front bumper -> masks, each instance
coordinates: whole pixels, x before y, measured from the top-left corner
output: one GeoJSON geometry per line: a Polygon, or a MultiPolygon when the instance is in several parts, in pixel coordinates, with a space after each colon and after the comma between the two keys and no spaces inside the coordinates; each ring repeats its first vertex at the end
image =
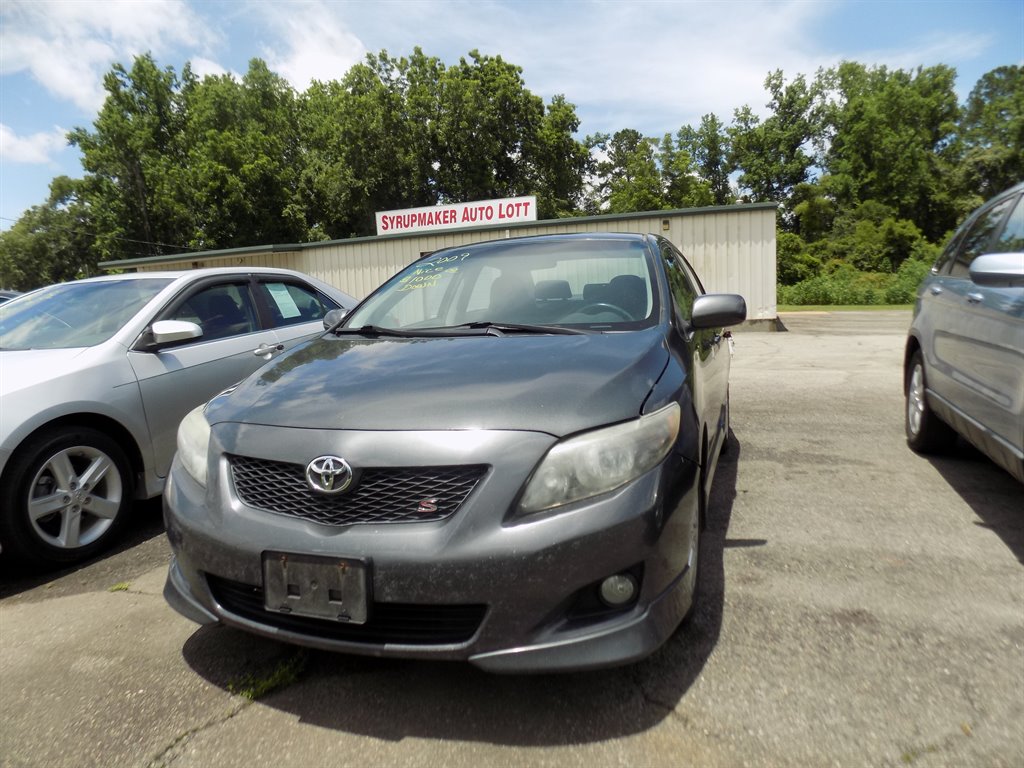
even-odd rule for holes
{"type": "MultiPolygon", "coordinates": [[[[211,466],[211,488],[205,492],[175,461],[164,495],[165,522],[174,553],[164,593],[171,607],[200,624],[219,622],[274,639],[317,648],[364,655],[463,660],[494,672],[537,672],[587,669],[627,663],[649,655],[669,637],[689,609],[695,573],[688,565],[697,517],[696,467],[672,454],[661,466],[619,490],[554,513],[516,520],[506,519],[506,509],[551,438],[533,433],[506,433],[473,445],[472,462],[501,466],[501,473],[491,471],[456,514],[445,520],[429,523],[328,526],[245,507],[232,494],[230,474],[223,459],[211,466]],[[368,623],[356,626],[320,619],[293,619],[262,609],[262,558],[265,550],[359,559],[367,564],[372,593],[368,623]],[[640,590],[635,602],[613,611],[595,599],[597,585],[608,576],[625,572],[639,575],[640,590]]],[[[397,450],[404,437],[381,437],[397,450]]],[[[454,463],[466,457],[448,456],[454,463]]]]}

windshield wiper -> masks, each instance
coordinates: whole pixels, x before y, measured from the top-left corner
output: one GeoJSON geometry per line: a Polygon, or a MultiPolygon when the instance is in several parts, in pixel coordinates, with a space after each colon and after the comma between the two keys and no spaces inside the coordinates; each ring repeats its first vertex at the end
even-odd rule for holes
{"type": "Polygon", "coordinates": [[[410,338],[492,335],[501,336],[516,334],[583,334],[587,331],[557,326],[517,324],[482,321],[465,324],[417,329],[413,328],[402,329],[390,328],[373,325],[366,325],[359,327],[340,327],[331,331],[336,335],[359,335],[371,337],[387,337],[410,338]]]}
{"type": "Polygon", "coordinates": [[[479,321],[451,327],[455,329],[483,330],[493,335],[520,334],[563,334],[567,335],[586,334],[584,330],[569,328],[561,326],[522,324],[506,323],[487,321],[479,321]]]}
{"type": "Polygon", "coordinates": [[[429,336],[444,335],[431,331],[408,330],[389,328],[373,325],[365,325],[360,327],[339,327],[331,331],[336,335],[359,335],[377,337],[383,336],[405,338],[423,336],[429,336]]]}

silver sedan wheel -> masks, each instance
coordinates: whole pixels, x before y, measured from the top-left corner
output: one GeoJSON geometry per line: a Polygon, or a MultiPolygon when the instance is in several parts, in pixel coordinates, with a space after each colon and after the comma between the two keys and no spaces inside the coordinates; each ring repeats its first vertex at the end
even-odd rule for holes
{"type": "Polygon", "coordinates": [[[104,452],[92,446],[81,445],[68,447],[58,451],[42,464],[29,487],[28,512],[31,525],[41,540],[54,547],[62,549],[74,549],[87,546],[101,537],[110,529],[121,507],[124,490],[121,475],[114,460],[104,452]]]}

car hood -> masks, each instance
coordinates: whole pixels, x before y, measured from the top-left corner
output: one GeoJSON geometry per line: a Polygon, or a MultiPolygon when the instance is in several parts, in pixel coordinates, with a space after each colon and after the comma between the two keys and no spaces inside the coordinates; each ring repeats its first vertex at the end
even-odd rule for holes
{"type": "Polygon", "coordinates": [[[211,423],[229,421],[313,429],[404,430],[503,429],[539,431],[559,436],[636,417],[669,358],[659,328],[627,333],[536,336],[487,336],[403,339],[372,339],[325,336],[304,345],[246,379],[230,396],[214,399],[206,413],[211,423]]]}

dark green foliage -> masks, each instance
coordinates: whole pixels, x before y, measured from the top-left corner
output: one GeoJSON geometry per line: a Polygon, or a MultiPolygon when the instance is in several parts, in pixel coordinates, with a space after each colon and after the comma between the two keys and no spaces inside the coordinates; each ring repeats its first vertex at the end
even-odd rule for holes
{"type": "Polygon", "coordinates": [[[796,186],[809,180],[811,168],[817,163],[812,147],[821,134],[823,89],[819,79],[808,84],[804,76],[799,75],[786,85],[782,71],[776,70],[766,77],[765,87],[771,97],[767,105],[772,114],[762,122],[747,105],[736,110],[733,124],[730,130],[732,164],[741,170],[740,185],[749,191],[752,200],[785,203],[796,186]]]}
{"type": "Polygon", "coordinates": [[[839,261],[830,262],[822,273],[791,285],[780,285],[778,292],[778,303],[786,305],[888,305],[913,303],[919,284],[931,268],[934,259],[907,259],[896,273],[864,272],[856,269],[847,263],[839,261]]]}
{"type": "Polygon", "coordinates": [[[842,208],[872,199],[892,209],[897,217],[914,222],[929,239],[939,238],[956,223],[955,194],[952,189],[952,173],[956,160],[955,136],[959,111],[954,90],[955,71],[943,65],[908,72],[881,67],[870,69],[854,62],[845,62],[828,75],[837,101],[827,110],[824,129],[831,140],[823,162],[830,175],[845,178],[844,195],[836,200],[842,208]]]}
{"type": "Polygon", "coordinates": [[[792,285],[815,276],[819,273],[822,267],[821,259],[809,252],[805,243],[798,235],[781,231],[777,237],[777,280],[780,285],[792,285]]]}
{"type": "Polygon", "coordinates": [[[809,77],[773,71],[765,80],[767,116],[741,106],[728,127],[712,113],[657,140],[630,129],[576,139],[580,124],[573,104],[560,94],[546,104],[526,88],[520,67],[474,50],[451,67],[417,49],[408,57],[372,54],[337,80],[315,83],[301,95],[257,58],[240,80],[230,75],[198,79],[187,64],[180,76],[143,54],[128,69],[116,64],[103,80],[108,97],[90,129],[76,128],[67,138],[83,152],[83,179],[55,178],[47,203],[31,208],[0,240],[0,284],[25,289],[96,272],[99,261],[264,244],[321,240],[373,234],[375,211],[536,194],[539,218],[727,205],[741,199],[779,202],[778,279],[782,303],[909,302],[925,266],[956,224],[982,200],[1024,178],[1024,67],[1002,66],[981,77],[962,107],[954,94],[955,71],[943,65],[904,71],[847,62],[809,77]]]}
{"type": "Polygon", "coordinates": [[[960,165],[961,185],[977,194],[979,200],[990,197],[1024,179],[1024,65],[999,67],[983,75],[969,95],[960,124],[960,138],[964,155],[960,165]]]}
{"type": "MultiPolygon", "coordinates": [[[[0,286],[8,289],[29,290],[46,284],[66,281],[99,273],[92,249],[96,236],[90,229],[91,221],[88,210],[83,201],[84,182],[61,176],[52,180],[50,197],[45,205],[33,206],[7,231],[0,234],[0,286]]],[[[129,248],[140,244],[126,243],[129,248]]]]}

